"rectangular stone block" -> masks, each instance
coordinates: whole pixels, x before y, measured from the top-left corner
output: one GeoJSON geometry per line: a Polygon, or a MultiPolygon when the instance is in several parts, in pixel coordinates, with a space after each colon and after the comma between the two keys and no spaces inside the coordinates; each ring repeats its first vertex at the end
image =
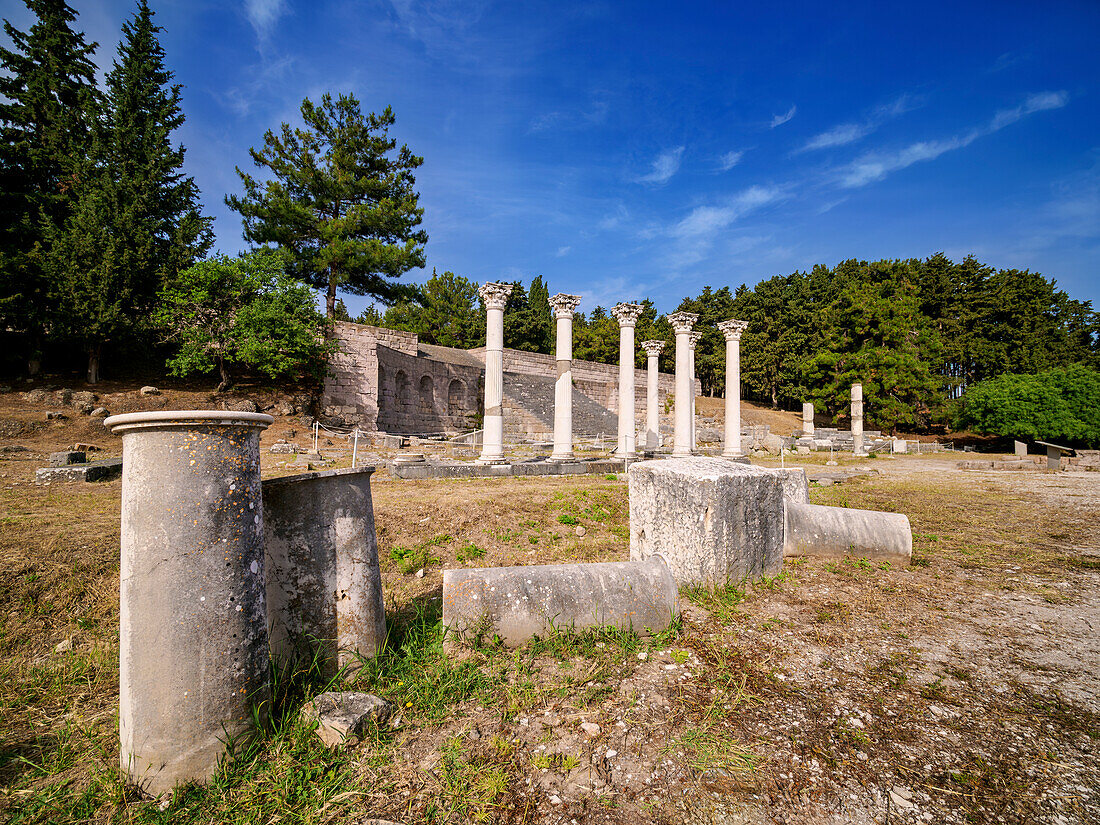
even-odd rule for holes
{"type": "Polygon", "coordinates": [[[629,490],[631,559],[641,561],[657,554],[664,558],[679,585],[698,584],[713,586],[779,574],[783,559],[784,521],[784,479],[774,472],[719,458],[689,457],[638,462],[629,469],[629,490]]]}

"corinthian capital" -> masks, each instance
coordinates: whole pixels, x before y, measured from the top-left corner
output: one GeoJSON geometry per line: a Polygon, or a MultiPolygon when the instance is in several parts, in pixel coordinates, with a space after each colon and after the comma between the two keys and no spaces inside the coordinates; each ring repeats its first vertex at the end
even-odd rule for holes
{"type": "Polygon", "coordinates": [[[747,328],[749,322],[735,319],[730,319],[717,324],[718,329],[723,332],[727,341],[732,340],[740,340],[742,332],[747,328]]]}
{"type": "Polygon", "coordinates": [[[689,335],[689,344],[693,351],[696,347],[703,334],[702,330],[692,331],[689,335]]]}
{"type": "Polygon", "coordinates": [[[549,304],[554,313],[555,318],[569,318],[571,319],[581,300],[581,296],[563,293],[557,293],[549,298],[549,304]]]}
{"type": "Polygon", "coordinates": [[[651,340],[640,343],[642,347],[646,352],[648,357],[656,357],[661,354],[665,346],[665,341],[651,340]]]}
{"type": "Polygon", "coordinates": [[[493,282],[487,282],[478,289],[478,293],[488,309],[503,309],[513,289],[512,284],[493,282]]]}
{"type": "Polygon", "coordinates": [[[668,315],[667,319],[673,327],[676,334],[690,333],[694,325],[698,319],[698,314],[681,311],[668,315]]]}
{"type": "Polygon", "coordinates": [[[618,321],[621,327],[633,327],[637,320],[643,310],[642,306],[638,304],[626,303],[618,303],[611,309],[611,313],[618,321]]]}

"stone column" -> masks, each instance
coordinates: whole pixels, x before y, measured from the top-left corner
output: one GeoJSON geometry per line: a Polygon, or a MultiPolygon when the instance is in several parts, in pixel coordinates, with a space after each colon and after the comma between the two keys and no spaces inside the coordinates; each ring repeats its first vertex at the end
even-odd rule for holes
{"type": "Polygon", "coordinates": [[[646,440],[645,451],[652,452],[657,450],[659,442],[659,393],[658,389],[659,371],[658,359],[665,345],[663,341],[652,340],[643,342],[642,346],[647,354],[647,396],[646,419],[646,440]]]}
{"type": "Polygon", "coordinates": [[[634,331],[636,322],[643,309],[641,305],[635,304],[619,303],[612,308],[611,313],[620,323],[620,358],[619,377],[618,446],[614,454],[619,458],[636,459],[635,385],[634,350],[634,331]]]}
{"type": "Polygon", "coordinates": [[[673,457],[691,456],[691,423],[694,386],[690,373],[691,361],[689,340],[693,325],[699,319],[697,314],[685,312],[677,312],[669,315],[668,320],[673,326],[676,338],[674,440],[673,457]]]}
{"type": "Polygon", "coordinates": [[[863,392],[861,383],[854,383],[851,388],[851,429],[853,440],[853,454],[857,456],[865,455],[863,439],[863,392]]]}
{"type": "Polygon", "coordinates": [[[694,454],[697,450],[697,439],[696,435],[697,427],[696,405],[695,384],[696,378],[695,353],[697,345],[702,336],[702,331],[694,331],[689,335],[690,354],[691,398],[691,449],[694,454]]]}
{"type": "Polygon", "coordinates": [[[511,284],[489,282],[478,288],[479,295],[486,305],[487,319],[486,333],[483,435],[483,450],[477,462],[484,464],[504,464],[503,444],[502,392],[503,388],[503,315],[506,302],[513,288],[511,284]]]}
{"type": "Polygon", "coordinates": [[[723,457],[738,457],[742,455],[740,414],[741,390],[739,355],[739,341],[749,322],[735,319],[731,319],[718,324],[718,328],[725,335],[726,345],[725,429],[723,457]]]}
{"type": "Polygon", "coordinates": [[[803,436],[814,436],[814,417],[815,411],[812,402],[804,402],[802,412],[803,421],[802,430],[803,436]]]}
{"type": "Polygon", "coordinates": [[[555,461],[566,461],[574,459],[572,432],[572,384],[571,371],[572,349],[572,320],[581,296],[562,293],[557,293],[549,299],[556,321],[556,334],[555,353],[557,369],[557,376],[555,388],[554,427],[554,448],[550,460],[555,461]]]}
{"type": "Polygon", "coordinates": [[[252,707],[268,712],[270,700],[259,435],[274,420],[266,414],[222,411],[152,411],[110,416],[103,424],[122,439],[124,472],[122,486],[120,588],[120,759],[123,775],[153,796],[168,794],[179,783],[208,780],[214,773],[228,737],[249,737],[253,728],[252,707]]]}

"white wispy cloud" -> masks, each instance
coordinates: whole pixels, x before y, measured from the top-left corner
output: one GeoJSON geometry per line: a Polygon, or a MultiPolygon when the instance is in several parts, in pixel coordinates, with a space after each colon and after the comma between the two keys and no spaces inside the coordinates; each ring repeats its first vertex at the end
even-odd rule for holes
{"type": "Polygon", "coordinates": [[[753,186],[738,193],[721,205],[709,205],[696,207],[692,212],[669,229],[668,234],[682,240],[695,240],[707,238],[728,227],[745,214],[784,197],[784,190],[776,186],[753,186]]]}
{"type": "Polygon", "coordinates": [[[785,114],[775,115],[770,122],[770,128],[773,129],[790,121],[795,115],[797,111],[797,105],[792,105],[790,109],[785,114]]]}
{"type": "Polygon", "coordinates": [[[287,12],[286,0],[245,0],[245,13],[257,36],[262,39],[268,37],[278,20],[287,12]]]}
{"type": "Polygon", "coordinates": [[[606,215],[596,223],[596,229],[602,231],[609,231],[620,228],[629,217],[629,212],[621,202],[616,207],[614,211],[606,215]]]}
{"type": "Polygon", "coordinates": [[[869,129],[866,125],[854,123],[846,123],[834,127],[813,137],[803,145],[799,151],[809,151],[846,145],[854,142],[862,138],[868,133],[869,129]]]}
{"type": "Polygon", "coordinates": [[[745,150],[735,151],[725,153],[719,157],[719,166],[722,172],[728,171],[738,164],[742,159],[745,153],[745,150]]]}
{"type": "Polygon", "coordinates": [[[913,110],[918,104],[912,96],[904,94],[889,103],[876,107],[864,120],[839,124],[813,137],[797,150],[793,154],[804,152],[838,147],[854,143],[871,133],[886,121],[913,110]]]}
{"type": "Polygon", "coordinates": [[[571,246],[562,246],[558,248],[556,253],[556,257],[563,257],[569,254],[572,248],[571,246]]]}
{"type": "Polygon", "coordinates": [[[1011,109],[998,111],[986,126],[975,128],[963,134],[939,140],[917,142],[891,153],[875,152],[867,153],[841,168],[838,178],[839,185],[845,188],[856,188],[882,179],[892,172],[900,170],[919,162],[932,160],[950,151],[966,147],[980,138],[994,133],[1034,113],[1064,107],[1070,99],[1066,91],[1048,91],[1031,95],[1020,105],[1011,109]]]}
{"type": "Polygon", "coordinates": [[[642,183],[664,184],[676,174],[680,167],[683,154],[685,150],[685,146],[680,146],[673,149],[663,152],[653,161],[651,171],[645,175],[639,177],[635,180],[642,183]]]}

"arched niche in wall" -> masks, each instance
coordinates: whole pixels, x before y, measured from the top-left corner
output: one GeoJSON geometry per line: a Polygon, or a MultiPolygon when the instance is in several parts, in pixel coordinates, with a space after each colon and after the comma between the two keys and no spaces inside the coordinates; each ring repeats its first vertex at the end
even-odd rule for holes
{"type": "Polygon", "coordinates": [[[420,380],[418,386],[419,405],[421,413],[425,415],[432,415],[434,410],[434,382],[430,375],[424,375],[420,380]]]}
{"type": "Polygon", "coordinates": [[[411,397],[410,381],[407,374],[402,370],[398,370],[395,376],[395,407],[400,408],[410,403],[411,397]]]}
{"type": "Polygon", "coordinates": [[[451,416],[463,415],[466,411],[466,388],[463,382],[457,378],[451,380],[448,387],[447,406],[447,414],[451,416]]]}

